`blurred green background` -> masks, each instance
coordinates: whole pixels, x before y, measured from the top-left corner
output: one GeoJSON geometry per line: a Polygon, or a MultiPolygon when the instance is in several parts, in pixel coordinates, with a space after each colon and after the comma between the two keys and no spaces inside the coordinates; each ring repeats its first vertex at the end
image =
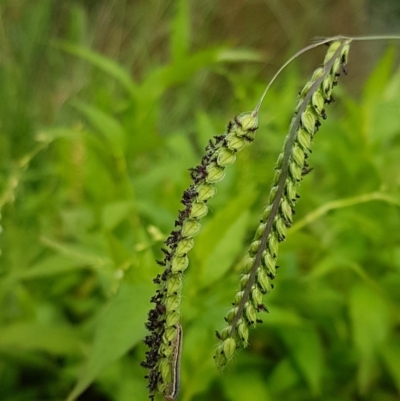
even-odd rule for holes
{"type": "MultiPolygon", "coordinates": [[[[197,165],[209,138],[222,132],[233,115],[253,109],[267,82],[286,59],[317,35],[395,33],[400,21],[399,1],[202,0],[147,0],[91,1],[1,0],[0,5],[0,394],[1,401],[76,400],[133,401],[147,399],[145,372],[139,365],[146,349],[142,342],[149,300],[155,289],[152,279],[159,270],[154,261],[177,216],[181,194],[190,184],[188,168],[197,165]]],[[[391,401],[400,399],[400,79],[398,44],[385,42],[355,43],[350,52],[349,76],[341,78],[335,99],[316,138],[310,163],[315,169],[302,181],[295,223],[281,249],[275,289],[265,300],[270,312],[251,335],[249,348],[239,354],[223,373],[217,372],[211,359],[217,342],[214,332],[224,326],[223,318],[237,289],[240,265],[267,198],[274,165],[286,134],[299,91],[322,60],[326,49],[318,49],[300,58],[281,75],[262,106],[256,143],[242,152],[220,186],[191,255],[183,293],[182,318],[184,338],[180,400],[391,401]]]]}

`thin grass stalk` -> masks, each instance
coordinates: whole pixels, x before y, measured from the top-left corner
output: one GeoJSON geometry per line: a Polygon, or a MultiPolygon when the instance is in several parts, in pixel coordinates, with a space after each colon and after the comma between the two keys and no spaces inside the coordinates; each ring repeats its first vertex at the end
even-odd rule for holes
{"type": "Polygon", "coordinates": [[[224,368],[234,355],[237,349],[248,346],[249,328],[261,322],[257,314],[262,311],[268,311],[263,302],[264,295],[270,292],[273,287],[272,281],[276,276],[278,249],[279,243],[285,241],[287,228],[292,225],[295,205],[299,196],[296,188],[304,177],[310,170],[307,160],[309,154],[312,141],[321,124],[321,119],[326,119],[325,106],[333,101],[332,91],[341,72],[347,73],[347,63],[349,48],[351,40],[344,39],[333,42],[329,47],[322,67],[318,68],[300,93],[298,104],[285,141],[283,151],[278,158],[275,175],[269,196],[268,203],[249,249],[247,259],[241,275],[240,289],[235,296],[232,309],[228,313],[225,319],[228,324],[217,336],[220,340],[214,356],[215,362],[218,368],[224,368]]]}
{"type": "Polygon", "coordinates": [[[155,294],[150,301],[156,305],[149,313],[146,326],[150,333],[144,340],[149,349],[146,353],[146,359],[141,365],[149,370],[147,377],[150,399],[154,399],[156,392],[160,392],[169,400],[176,398],[178,392],[176,388],[177,379],[176,374],[178,364],[176,348],[177,342],[182,343],[182,330],[180,324],[180,309],[183,274],[189,264],[188,254],[194,245],[194,237],[200,232],[201,226],[200,221],[208,212],[207,202],[216,194],[215,184],[222,180],[225,175],[225,168],[235,163],[237,153],[253,141],[258,127],[258,113],[253,111],[240,114],[229,123],[226,132],[222,135],[214,137],[206,148],[206,153],[197,167],[190,169],[191,173],[192,183],[184,193],[181,202],[184,206],[175,222],[175,228],[165,242],[166,247],[162,249],[165,258],[157,262],[166,269],[153,280],[158,287],[155,294]]]}

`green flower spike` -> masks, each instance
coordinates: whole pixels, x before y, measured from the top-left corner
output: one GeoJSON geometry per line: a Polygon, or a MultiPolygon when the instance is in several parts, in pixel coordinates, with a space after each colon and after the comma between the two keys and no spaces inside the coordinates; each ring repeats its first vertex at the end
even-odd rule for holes
{"type": "MultiPolygon", "coordinates": [[[[192,185],[184,193],[181,201],[184,206],[175,222],[175,228],[165,242],[166,248],[162,249],[164,253],[164,259],[157,262],[166,269],[153,280],[159,286],[151,301],[156,305],[149,313],[146,326],[150,333],[144,340],[149,349],[146,353],[146,359],[141,365],[148,369],[150,373],[146,377],[149,381],[150,399],[154,399],[156,392],[161,392],[169,401],[177,397],[179,379],[177,371],[177,349],[181,347],[182,337],[182,329],[180,325],[180,309],[182,282],[182,277],[189,264],[189,260],[187,255],[194,245],[194,238],[199,232],[201,228],[200,219],[208,213],[207,201],[215,195],[216,191],[215,184],[223,179],[225,174],[225,168],[235,162],[237,153],[253,141],[258,127],[257,111],[239,114],[229,123],[225,134],[215,137],[206,148],[206,154],[202,159],[201,164],[191,170],[192,185]]],[[[227,355],[233,354],[236,345],[228,341],[224,346],[227,355]]]]}
{"type": "Polygon", "coordinates": [[[278,244],[285,240],[287,228],[292,225],[294,210],[298,196],[296,188],[300,183],[302,179],[310,170],[306,159],[310,151],[311,142],[320,125],[320,120],[326,118],[324,106],[334,101],[331,94],[341,72],[347,73],[346,67],[351,39],[333,41],[330,45],[322,67],[318,68],[300,93],[300,98],[285,141],[283,152],[279,155],[276,167],[276,172],[268,200],[268,205],[264,211],[262,218],[248,251],[248,256],[241,275],[240,288],[234,298],[233,307],[227,314],[225,319],[228,325],[217,335],[220,341],[214,357],[217,367],[222,369],[234,356],[236,349],[248,346],[249,328],[262,321],[257,318],[257,312],[268,311],[263,302],[263,295],[269,293],[273,286],[271,282],[275,277],[277,268],[278,244]]]}

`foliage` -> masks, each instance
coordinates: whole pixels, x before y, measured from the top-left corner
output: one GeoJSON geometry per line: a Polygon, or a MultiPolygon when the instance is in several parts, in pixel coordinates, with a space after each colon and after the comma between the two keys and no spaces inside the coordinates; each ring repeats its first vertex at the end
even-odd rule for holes
{"type": "MultiPolygon", "coordinates": [[[[145,371],[138,365],[144,356],[145,321],[154,287],[151,280],[159,271],[154,259],[159,259],[162,242],[174,224],[181,197],[190,182],[188,168],[197,165],[209,138],[222,132],[233,115],[253,108],[265,84],[254,77],[255,63],[263,59],[257,52],[216,46],[191,51],[184,0],[172,24],[170,61],[146,67],[142,80],[133,80],[125,67],[93,50],[85,39],[86,14],[78,1],[68,9],[68,26],[62,35],[52,31],[52,1],[32,2],[23,14],[24,25],[5,24],[5,57],[1,67],[0,207],[2,215],[0,289],[0,385],[2,400],[133,400],[147,398],[145,371]],[[206,105],[200,100],[208,83],[220,82],[225,81],[217,98],[206,105]]],[[[349,76],[341,81],[330,116],[318,133],[310,163],[314,169],[302,183],[295,217],[279,256],[279,273],[267,302],[269,311],[251,337],[249,347],[221,374],[215,369],[212,357],[217,343],[215,333],[237,287],[238,270],[268,195],[273,170],[302,81],[297,70],[286,73],[268,95],[260,115],[256,146],[244,149],[220,185],[192,252],[190,268],[185,272],[182,311],[183,336],[181,400],[241,400],[397,400],[400,392],[400,246],[399,180],[400,174],[400,76],[394,49],[389,49],[366,82],[358,99],[348,95],[345,89],[359,60],[350,59],[349,76]]],[[[2,5],[2,13],[11,13],[13,5],[2,5]]]]}

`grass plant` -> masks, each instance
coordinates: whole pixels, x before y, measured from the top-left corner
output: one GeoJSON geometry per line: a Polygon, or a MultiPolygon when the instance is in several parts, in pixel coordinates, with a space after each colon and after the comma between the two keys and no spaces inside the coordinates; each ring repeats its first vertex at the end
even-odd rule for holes
{"type": "MultiPolygon", "coordinates": [[[[0,399],[7,401],[78,400],[127,401],[147,399],[148,393],[140,364],[147,350],[142,341],[149,333],[145,326],[150,307],[158,305],[154,339],[160,339],[163,355],[154,350],[156,379],[155,399],[203,400],[368,401],[397,401],[400,393],[400,296],[400,193],[399,189],[400,163],[400,78],[397,47],[386,41],[382,47],[356,43],[365,53],[354,52],[355,39],[342,37],[322,39],[327,42],[352,40],[348,79],[334,89],[335,103],[312,144],[312,172],[303,162],[298,126],[292,125],[294,137],[287,168],[275,169],[299,90],[304,100],[296,111],[306,139],[313,136],[312,121],[323,120],[315,83],[302,92],[303,77],[322,57],[321,40],[308,46],[308,58],[294,57],[280,69],[260,101],[266,76],[283,62],[285,40],[297,49],[312,32],[302,30],[299,18],[296,38],[283,37],[279,46],[267,33],[257,42],[236,40],[249,38],[242,14],[238,26],[233,8],[230,27],[213,22],[226,20],[226,9],[209,0],[191,4],[198,8],[196,31],[191,33],[193,11],[184,0],[171,2],[157,1],[88,2],[16,1],[6,0],[0,4],[0,42],[2,46],[0,106],[0,399]],[[263,252],[261,243],[270,211],[267,193],[285,176],[293,188],[283,192],[277,217],[263,252]],[[265,300],[270,313],[257,324],[264,300],[260,289],[269,288],[277,261],[273,257],[279,242],[279,267],[274,289],[265,300]],[[177,291],[148,302],[154,295],[154,277],[161,273],[158,290],[178,283],[177,291]],[[222,139],[217,138],[235,110],[249,110],[255,103],[257,108],[232,120],[222,139]],[[219,187],[213,199],[195,198],[192,193],[219,187]],[[265,251],[269,254],[258,266],[247,262],[265,251]],[[260,127],[244,134],[246,119],[260,127]],[[295,207],[288,192],[302,194],[295,207]],[[201,149],[214,136],[203,161],[201,149]],[[180,200],[185,200],[181,216],[175,216],[180,200]],[[242,316],[228,311],[243,304],[242,316]],[[228,314],[227,326],[215,334],[228,314]],[[159,323],[168,316],[168,331],[159,323]],[[256,271],[254,285],[246,276],[256,271]],[[195,243],[185,257],[180,252],[195,243]],[[251,42],[251,49],[239,47],[251,42]],[[257,330],[250,330],[255,318],[257,330]],[[188,174],[188,166],[198,166],[188,174]]],[[[252,15],[263,9],[255,2],[252,15]]]]}

